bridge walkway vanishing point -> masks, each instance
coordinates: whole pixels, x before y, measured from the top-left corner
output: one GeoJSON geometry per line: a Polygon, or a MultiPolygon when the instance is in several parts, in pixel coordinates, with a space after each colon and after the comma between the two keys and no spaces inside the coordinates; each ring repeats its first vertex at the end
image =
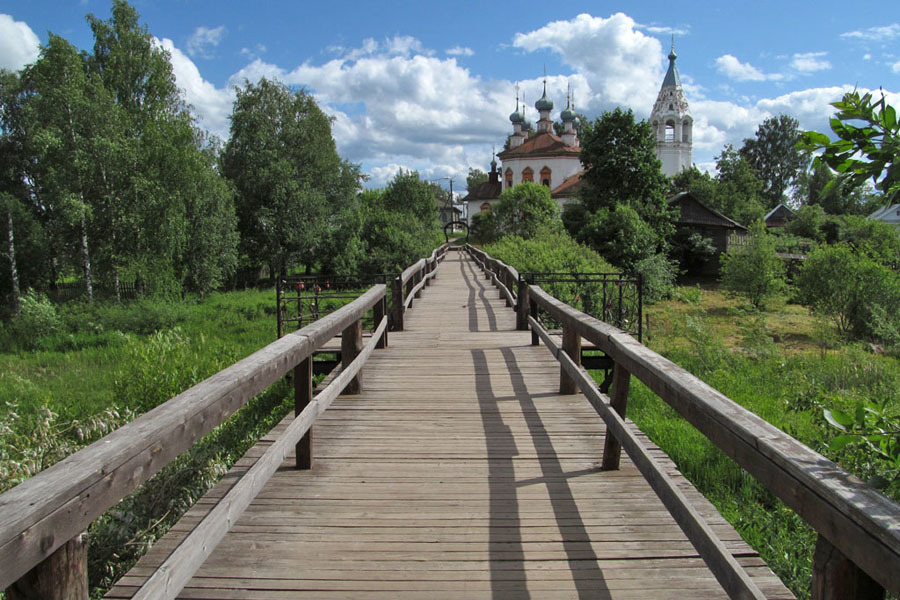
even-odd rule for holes
{"type": "MultiPolygon", "coordinates": [[[[582,394],[559,396],[559,365],[544,346],[530,346],[530,332],[515,330],[515,316],[464,252],[450,252],[433,281],[405,318],[405,330],[390,334],[388,349],[375,351],[363,371],[361,395],[340,396],[315,424],[313,470],[295,470],[293,457],[287,459],[180,594],[184,598],[449,598],[722,598],[727,596],[633,463],[623,454],[619,471],[600,471],[605,426],[582,394]]],[[[128,598],[273,441],[287,419],[250,451],[107,595],[112,598],[128,598]]],[[[666,456],[640,436],[767,598],[792,598],[789,591],[704,498],[677,471],[666,456]]]]}

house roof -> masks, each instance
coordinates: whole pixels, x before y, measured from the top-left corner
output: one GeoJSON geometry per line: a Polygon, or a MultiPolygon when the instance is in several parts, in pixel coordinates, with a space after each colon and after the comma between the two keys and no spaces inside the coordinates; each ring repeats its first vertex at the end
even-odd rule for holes
{"type": "Polygon", "coordinates": [[[567,146],[564,141],[560,137],[553,133],[547,132],[541,132],[534,136],[529,138],[518,147],[503,151],[497,155],[501,160],[505,160],[529,156],[580,156],[580,148],[567,146]]]}
{"type": "Polygon", "coordinates": [[[551,197],[555,198],[560,197],[570,197],[575,195],[583,188],[583,181],[582,176],[585,172],[583,170],[571,175],[563,181],[564,182],[552,190],[551,191],[551,197]]]}
{"type": "Polygon", "coordinates": [[[502,190],[502,183],[498,181],[496,182],[492,182],[488,181],[478,186],[474,191],[471,192],[461,200],[464,202],[490,200],[498,199],[502,190]]]}
{"type": "Polygon", "coordinates": [[[900,224],[900,204],[893,204],[888,206],[880,208],[872,213],[869,218],[895,224],[900,224]]]}
{"type": "Polygon", "coordinates": [[[697,225],[716,226],[747,231],[747,228],[705,204],[689,192],[681,192],[667,201],[670,206],[677,206],[682,209],[685,206],[689,206],[693,209],[689,211],[681,210],[679,216],[677,223],[688,225],[697,225]]]}
{"type": "Polygon", "coordinates": [[[787,211],[787,216],[793,216],[794,212],[784,204],[779,204],[766,214],[763,221],[767,221],[771,217],[781,212],[787,211]]]}

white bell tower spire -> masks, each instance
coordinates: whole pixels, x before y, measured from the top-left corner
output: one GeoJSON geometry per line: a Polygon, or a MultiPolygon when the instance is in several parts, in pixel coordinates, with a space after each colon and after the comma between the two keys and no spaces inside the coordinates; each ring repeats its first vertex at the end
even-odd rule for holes
{"type": "Polygon", "coordinates": [[[663,81],[658,97],[651,113],[650,120],[656,139],[656,154],[662,165],[662,172],[668,176],[674,175],[682,170],[690,168],[692,164],[692,129],[693,119],[683,90],[675,63],[677,56],[675,52],[673,35],[671,52],[668,56],[669,66],[663,81]]]}

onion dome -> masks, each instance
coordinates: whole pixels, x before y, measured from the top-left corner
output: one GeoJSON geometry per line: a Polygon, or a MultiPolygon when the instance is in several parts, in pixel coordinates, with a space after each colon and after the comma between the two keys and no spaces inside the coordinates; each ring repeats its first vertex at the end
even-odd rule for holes
{"type": "Polygon", "coordinates": [[[577,113],[568,105],[567,108],[561,112],[561,120],[564,122],[575,121],[577,117],[577,113]]]}
{"type": "Polygon", "coordinates": [[[519,111],[518,103],[517,101],[517,106],[515,111],[509,115],[510,122],[514,124],[518,123],[522,123],[525,119],[524,115],[519,111]]]}
{"type": "Polygon", "coordinates": [[[544,84],[543,93],[542,97],[535,103],[535,108],[539,111],[551,111],[554,105],[553,101],[547,97],[546,88],[546,80],[544,80],[544,84]]]}

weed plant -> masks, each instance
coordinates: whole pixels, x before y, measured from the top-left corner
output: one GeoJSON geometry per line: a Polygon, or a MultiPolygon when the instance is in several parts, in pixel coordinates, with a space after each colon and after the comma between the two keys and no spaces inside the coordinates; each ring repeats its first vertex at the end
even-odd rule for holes
{"type": "MultiPolygon", "coordinates": [[[[887,411],[900,408],[900,374],[896,358],[871,354],[861,345],[847,345],[828,351],[785,352],[777,343],[763,313],[734,311],[733,344],[726,344],[725,335],[710,326],[711,318],[698,302],[699,291],[682,290],[675,296],[689,306],[653,335],[654,345],[664,345],[667,357],[754,413],[870,482],[895,501],[900,500],[897,469],[874,455],[863,443],[842,445],[832,443],[842,432],[828,425],[823,416],[824,407],[852,414],[860,403],[875,401],[887,411]]],[[[790,510],[640,382],[632,384],[629,402],[629,417],[672,458],[684,475],[707,497],[798,597],[808,599],[815,532],[790,510]]]]}

